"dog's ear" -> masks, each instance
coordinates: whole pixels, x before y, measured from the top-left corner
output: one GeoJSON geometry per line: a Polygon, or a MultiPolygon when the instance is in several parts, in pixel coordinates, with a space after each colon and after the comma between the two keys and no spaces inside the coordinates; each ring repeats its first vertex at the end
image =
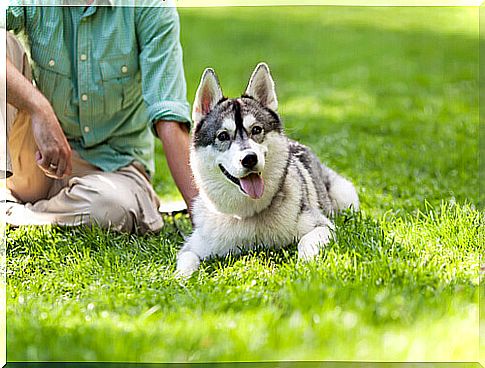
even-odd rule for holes
{"type": "Polygon", "coordinates": [[[266,63],[263,62],[258,64],[253,72],[248,84],[245,94],[250,96],[254,98],[259,101],[262,105],[269,108],[274,111],[276,111],[278,107],[278,103],[275,90],[274,82],[271,76],[269,68],[266,63]]]}
{"type": "Polygon", "coordinates": [[[213,108],[223,97],[222,91],[217,77],[213,69],[207,67],[202,76],[201,81],[197,90],[193,107],[192,116],[194,124],[198,124],[213,108]]]}

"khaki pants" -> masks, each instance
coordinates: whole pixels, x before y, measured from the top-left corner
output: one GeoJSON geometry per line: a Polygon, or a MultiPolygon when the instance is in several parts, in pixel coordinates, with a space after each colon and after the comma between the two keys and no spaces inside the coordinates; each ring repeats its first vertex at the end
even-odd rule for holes
{"type": "MultiPolygon", "coordinates": [[[[13,175],[7,179],[7,187],[16,198],[26,203],[25,207],[32,218],[31,224],[49,223],[66,226],[71,226],[96,224],[106,228],[130,232],[136,230],[143,232],[160,230],[163,225],[162,215],[158,212],[159,200],[150,183],[145,176],[142,165],[135,162],[115,172],[104,172],[83,159],[74,151],[72,157],[72,176],[58,180],[47,177],[35,162],[35,154],[37,147],[33,137],[29,114],[22,111],[18,111],[12,106],[7,104],[6,118],[9,159],[13,175]]],[[[31,70],[24,49],[15,37],[7,32],[7,58],[31,81],[31,70]]],[[[9,223],[9,214],[7,210],[7,223],[9,223]]]]}

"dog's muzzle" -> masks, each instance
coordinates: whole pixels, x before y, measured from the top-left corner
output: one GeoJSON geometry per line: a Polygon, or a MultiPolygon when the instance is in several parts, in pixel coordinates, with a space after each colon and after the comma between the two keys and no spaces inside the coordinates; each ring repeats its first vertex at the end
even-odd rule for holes
{"type": "MultiPolygon", "coordinates": [[[[241,178],[237,178],[232,175],[221,165],[218,166],[227,179],[239,187],[240,190],[246,195],[247,195],[253,199],[257,199],[261,198],[264,192],[264,181],[262,177],[261,173],[253,172],[241,178]]],[[[257,160],[257,156],[256,161],[252,167],[256,166],[257,160]]]]}

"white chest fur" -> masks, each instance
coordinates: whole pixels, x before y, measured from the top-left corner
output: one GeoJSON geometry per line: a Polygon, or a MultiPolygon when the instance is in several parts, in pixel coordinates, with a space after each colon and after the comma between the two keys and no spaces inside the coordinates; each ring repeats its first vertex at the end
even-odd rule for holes
{"type": "Polygon", "coordinates": [[[247,249],[259,245],[279,248],[298,241],[304,235],[313,228],[317,222],[322,220],[317,208],[315,212],[307,213],[302,213],[300,206],[302,193],[298,176],[295,169],[291,165],[281,188],[272,199],[271,203],[265,210],[248,217],[241,217],[224,213],[217,211],[207,198],[200,197],[194,207],[194,221],[196,230],[191,238],[197,249],[196,252],[202,259],[211,255],[224,255],[230,252],[237,252],[242,249],[247,249]]]}

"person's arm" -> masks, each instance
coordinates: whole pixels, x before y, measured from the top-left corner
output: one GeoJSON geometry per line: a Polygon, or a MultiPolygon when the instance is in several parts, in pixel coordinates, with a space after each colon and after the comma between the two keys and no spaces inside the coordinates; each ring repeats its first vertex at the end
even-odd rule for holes
{"type": "MultiPolygon", "coordinates": [[[[19,110],[23,110],[27,112],[31,115],[33,134],[39,150],[36,155],[37,163],[49,177],[60,177],[71,174],[71,150],[49,101],[34,86],[7,58],[6,61],[6,69],[7,101],[19,110]],[[54,170],[51,164],[58,167],[54,170]]],[[[26,29],[26,12],[27,7],[21,6],[9,6],[7,9],[6,19],[7,23],[7,31],[12,31],[18,33],[26,29]]]]}
{"type": "Polygon", "coordinates": [[[193,200],[198,193],[194,184],[192,174],[189,163],[190,153],[189,149],[190,141],[187,127],[183,124],[173,121],[159,121],[154,126],[163,146],[169,168],[173,178],[185,201],[190,213],[193,200]]]}
{"type": "Polygon", "coordinates": [[[140,63],[142,78],[142,90],[153,132],[159,137],[162,143],[170,170],[175,182],[190,210],[192,201],[197,194],[189,164],[189,138],[190,118],[189,105],[186,98],[186,84],[184,74],[182,58],[182,50],[179,39],[179,21],[176,9],[172,7],[166,1],[165,6],[149,8],[136,8],[137,30],[137,37],[140,49],[140,63]]]}
{"type": "Polygon", "coordinates": [[[40,168],[50,177],[61,178],[66,175],[70,175],[72,170],[71,161],[71,150],[69,145],[54,111],[50,103],[45,97],[7,58],[6,63],[7,91],[7,101],[19,110],[23,110],[30,114],[34,138],[38,148],[35,159],[40,168]]]}

